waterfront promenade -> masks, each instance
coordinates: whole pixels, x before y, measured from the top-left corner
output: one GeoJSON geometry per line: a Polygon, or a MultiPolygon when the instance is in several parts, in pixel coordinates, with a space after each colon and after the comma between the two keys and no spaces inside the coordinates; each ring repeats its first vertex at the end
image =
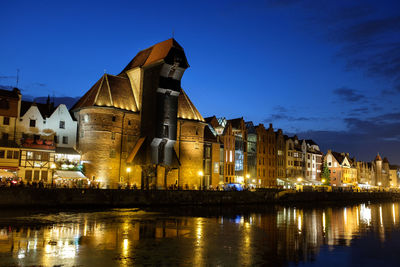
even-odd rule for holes
{"type": "Polygon", "coordinates": [[[83,208],[112,207],[128,207],[161,206],[204,205],[243,205],[287,203],[290,204],[302,203],[341,202],[353,202],[374,201],[393,200],[400,199],[400,193],[394,192],[300,192],[277,189],[269,189],[257,191],[212,191],[178,190],[134,190],[112,189],[96,189],[40,188],[26,188],[12,187],[10,188],[0,188],[0,207],[4,208],[11,207],[48,207],[53,208],[60,207],[83,208]]]}

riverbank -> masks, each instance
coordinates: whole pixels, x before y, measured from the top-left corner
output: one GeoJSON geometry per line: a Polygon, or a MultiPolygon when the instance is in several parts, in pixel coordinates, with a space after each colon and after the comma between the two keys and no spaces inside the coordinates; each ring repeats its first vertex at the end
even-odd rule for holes
{"type": "Polygon", "coordinates": [[[102,189],[65,189],[57,188],[53,189],[27,188],[0,188],[0,207],[4,208],[9,207],[49,207],[53,208],[60,207],[85,208],[108,207],[140,207],[153,206],[216,205],[242,205],[265,204],[284,204],[333,202],[354,202],[373,201],[396,200],[400,200],[400,193],[390,192],[304,192],[284,191],[277,189],[271,189],[253,192],[247,191],[235,192],[237,191],[198,191],[186,190],[180,191],[156,190],[152,191],[130,190],[102,189]]]}

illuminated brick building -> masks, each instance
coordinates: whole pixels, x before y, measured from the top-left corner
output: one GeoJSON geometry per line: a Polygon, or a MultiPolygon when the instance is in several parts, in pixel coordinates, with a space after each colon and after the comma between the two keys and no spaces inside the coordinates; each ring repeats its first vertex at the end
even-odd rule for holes
{"type": "Polygon", "coordinates": [[[78,146],[85,164],[87,176],[105,186],[114,188],[119,184],[129,184],[141,187],[178,185],[182,187],[199,186],[203,180],[202,172],[204,149],[204,120],[181,87],[181,79],[185,71],[189,66],[183,48],[173,39],[169,39],[139,52],[120,74],[116,75],[104,74],[93,86],[75,105],[72,109],[78,121],[78,146]]]}

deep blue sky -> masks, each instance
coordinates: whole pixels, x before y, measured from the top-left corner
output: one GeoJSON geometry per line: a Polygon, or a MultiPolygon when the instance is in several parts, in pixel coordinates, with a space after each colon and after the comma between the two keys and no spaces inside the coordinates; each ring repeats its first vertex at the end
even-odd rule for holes
{"type": "Polygon", "coordinates": [[[400,111],[398,103],[400,99],[400,1],[247,1],[92,1],[0,1],[0,86],[15,86],[16,69],[20,69],[20,87],[24,95],[41,96],[52,95],[77,97],[85,93],[104,73],[118,74],[137,52],[172,36],[184,47],[190,66],[183,78],[183,87],[204,117],[214,115],[232,118],[241,116],[256,123],[271,123],[289,133],[296,133],[303,138],[313,138],[325,152],[327,148],[349,152],[359,159],[372,160],[378,151],[392,163],[400,163],[400,111]]]}

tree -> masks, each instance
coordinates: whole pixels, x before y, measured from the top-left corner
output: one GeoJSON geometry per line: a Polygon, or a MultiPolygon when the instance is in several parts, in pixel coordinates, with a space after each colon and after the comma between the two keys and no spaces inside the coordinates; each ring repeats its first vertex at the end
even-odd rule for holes
{"type": "Polygon", "coordinates": [[[321,176],[321,180],[324,185],[330,185],[330,171],[328,167],[326,162],[325,161],[323,168],[321,176]]]}

